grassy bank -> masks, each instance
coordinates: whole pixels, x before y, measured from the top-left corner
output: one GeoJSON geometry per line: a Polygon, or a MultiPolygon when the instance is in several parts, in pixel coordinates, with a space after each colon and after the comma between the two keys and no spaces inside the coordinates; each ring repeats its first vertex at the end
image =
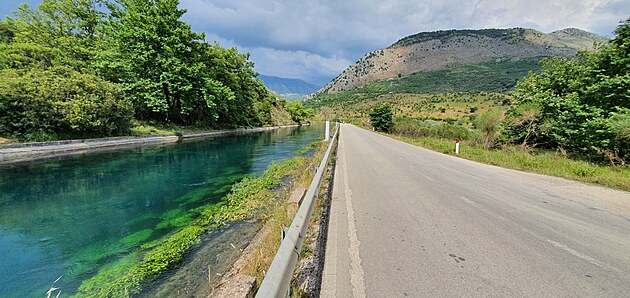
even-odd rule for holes
{"type": "MultiPolygon", "coordinates": [[[[245,261],[245,265],[241,273],[247,275],[255,277],[257,286],[260,286],[280,245],[280,240],[275,232],[266,235],[255,247],[251,258],[245,261]]],[[[290,225],[297,210],[297,209],[287,212],[288,208],[285,199],[283,203],[266,213],[268,224],[268,228],[272,231],[280,230],[281,227],[290,225]]],[[[292,189],[303,188],[307,190],[314,176],[314,171],[305,171],[295,179],[292,189]]],[[[315,156],[309,168],[316,168],[319,164],[327,147],[328,143],[321,142],[318,147],[315,156]]],[[[317,205],[311,219],[311,223],[317,217],[319,217],[318,211],[321,205],[317,205]]],[[[303,245],[303,249],[308,246],[308,238],[303,245]]]]}
{"type": "MultiPolygon", "coordinates": [[[[234,185],[229,193],[219,203],[205,206],[189,212],[181,212],[170,216],[155,228],[159,229],[163,225],[179,227],[179,231],[163,238],[142,245],[140,250],[127,255],[113,264],[101,269],[96,275],[81,284],[77,296],[100,297],[127,297],[141,292],[143,286],[152,281],[164,271],[172,268],[182,260],[188,250],[199,242],[199,237],[210,229],[221,226],[226,222],[240,220],[254,216],[264,209],[275,205],[277,198],[273,188],[282,183],[287,176],[296,179],[311,173],[305,170],[313,161],[315,157],[296,156],[283,162],[272,164],[259,178],[246,178],[234,185]]],[[[201,199],[206,195],[207,190],[201,189],[185,195],[201,199]]],[[[314,144],[305,150],[320,147],[314,144]]],[[[146,235],[140,238],[146,239],[146,235]]]]}
{"type": "MultiPolygon", "coordinates": [[[[252,254],[249,259],[245,260],[245,265],[240,273],[246,275],[256,277],[257,288],[261,284],[269,267],[271,264],[280,245],[280,240],[276,231],[281,230],[281,227],[286,227],[290,225],[293,219],[294,213],[298,210],[293,210],[294,212],[287,213],[287,198],[284,198],[279,204],[265,213],[263,217],[267,224],[266,228],[273,232],[263,236],[260,242],[256,243],[252,254]]],[[[292,190],[299,188],[308,188],[314,175],[314,171],[310,170],[306,171],[302,171],[299,175],[293,176],[294,180],[288,195],[290,195],[292,190]]],[[[316,150],[311,162],[307,167],[310,169],[316,168],[321,160],[326,149],[327,143],[321,142],[314,148],[316,150]]]]}
{"type": "MultiPolygon", "coordinates": [[[[281,204],[270,210],[265,214],[267,222],[266,229],[273,232],[264,235],[258,243],[254,244],[253,251],[244,261],[243,269],[238,273],[255,277],[256,281],[256,286],[259,287],[276,254],[280,245],[280,240],[275,232],[291,224],[297,209],[288,209],[285,199],[281,204]]],[[[324,207],[324,202],[327,198],[327,189],[330,182],[331,172],[331,164],[334,163],[334,158],[329,159],[328,173],[324,176],[324,180],[310,220],[309,227],[298,263],[301,263],[304,258],[313,258],[314,246],[317,246],[316,239],[320,236],[318,234],[320,221],[324,207]]],[[[291,191],[298,188],[308,189],[315,173],[313,171],[305,171],[295,180],[291,191]]],[[[327,147],[328,143],[321,142],[318,147],[314,158],[308,168],[314,168],[318,166],[327,147]]],[[[304,297],[304,290],[298,285],[294,283],[292,286],[292,292],[291,297],[304,297]]],[[[336,149],[333,149],[332,156],[334,156],[336,149]]],[[[295,271],[299,271],[298,267],[295,271]]]]}
{"type": "MultiPolygon", "coordinates": [[[[507,146],[502,149],[494,150],[486,150],[472,145],[466,141],[462,140],[459,157],[487,164],[518,170],[564,178],[581,182],[590,183],[621,190],[630,191],[630,168],[621,166],[613,167],[580,160],[571,159],[558,152],[533,150],[519,146],[507,146]]],[[[454,141],[437,138],[424,137],[420,138],[412,138],[396,135],[389,135],[395,138],[405,142],[450,155],[454,155],[454,141]]]]}

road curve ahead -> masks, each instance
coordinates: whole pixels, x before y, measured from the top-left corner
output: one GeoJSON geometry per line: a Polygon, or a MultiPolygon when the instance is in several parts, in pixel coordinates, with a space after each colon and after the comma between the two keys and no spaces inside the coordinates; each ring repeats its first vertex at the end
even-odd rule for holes
{"type": "Polygon", "coordinates": [[[630,193],[590,186],[557,178],[514,171],[481,164],[433,152],[349,125],[341,125],[321,297],[630,297],[630,193]]]}

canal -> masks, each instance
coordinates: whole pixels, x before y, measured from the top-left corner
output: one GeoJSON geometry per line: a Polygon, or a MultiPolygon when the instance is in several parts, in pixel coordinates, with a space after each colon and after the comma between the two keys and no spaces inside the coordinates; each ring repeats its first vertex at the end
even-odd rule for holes
{"type": "MultiPolygon", "coordinates": [[[[287,128],[258,133],[192,141],[166,145],[144,147],[84,155],[76,157],[0,166],[0,297],[43,297],[53,281],[61,277],[55,285],[63,290],[63,297],[75,293],[81,282],[96,274],[100,269],[140,249],[142,245],[156,240],[175,231],[191,219],[186,217],[196,208],[219,202],[233,184],[248,175],[259,175],[273,162],[289,158],[323,133],[322,125],[287,128]],[[189,194],[204,193],[200,197],[189,194]]],[[[215,232],[207,241],[222,238],[215,232]]]]}

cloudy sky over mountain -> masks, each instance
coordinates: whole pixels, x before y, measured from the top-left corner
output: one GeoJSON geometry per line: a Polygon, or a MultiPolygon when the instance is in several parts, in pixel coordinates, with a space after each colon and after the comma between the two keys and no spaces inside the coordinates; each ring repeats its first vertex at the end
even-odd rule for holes
{"type": "MultiPolygon", "coordinates": [[[[610,37],[619,21],[626,19],[630,16],[630,1],[622,0],[422,0],[265,0],[180,0],[180,6],[189,10],[183,19],[190,23],[195,31],[206,33],[207,40],[217,40],[224,46],[236,46],[241,51],[249,51],[258,71],[268,75],[297,78],[322,85],[337,75],[345,68],[368,52],[385,47],[405,36],[423,31],[450,29],[465,29],[526,27],[548,32],[569,27],[575,27],[610,37]]],[[[1,15],[7,14],[25,0],[2,0],[1,15]]],[[[36,0],[27,0],[31,4],[41,2],[36,0]]]]}

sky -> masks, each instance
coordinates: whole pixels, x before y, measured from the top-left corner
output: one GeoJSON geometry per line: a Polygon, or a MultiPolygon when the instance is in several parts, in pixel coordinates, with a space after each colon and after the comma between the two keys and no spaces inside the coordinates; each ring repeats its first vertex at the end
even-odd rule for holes
{"type": "MultiPolygon", "coordinates": [[[[630,1],[626,0],[396,0],[180,0],[180,7],[188,10],[183,19],[197,32],[205,32],[207,41],[218,41],[223,47],[236,47],[242,52],[249,52],[255,65],[255,70],[263,74],[291,78],[298,78],[322,86],[368,52],[387,47],[399,39],[418,32],[439,30],[525,27],[547,32],[573,27],[610,37],[619,22],[630,17],[630,1]]],[[[0,16],[8,15],[21,3],[38,4],[41,0],[1,0],[0,16]]]]}

